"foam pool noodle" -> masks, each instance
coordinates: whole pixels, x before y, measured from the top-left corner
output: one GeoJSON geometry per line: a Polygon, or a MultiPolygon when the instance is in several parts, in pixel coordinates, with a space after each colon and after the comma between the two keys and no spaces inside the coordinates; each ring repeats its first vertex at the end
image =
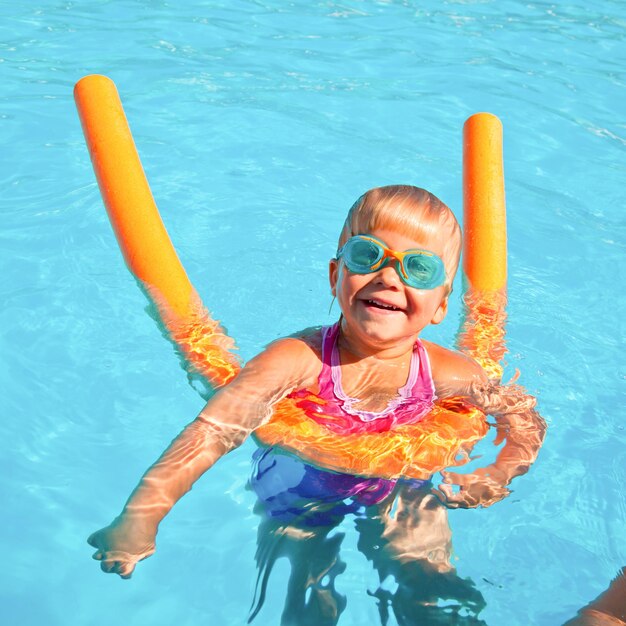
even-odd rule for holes
{"type": "Polygon", "coordinates": [[[502,124],[496,116],[488,113],[476,113],[465,122],[463,136],[464,245],[463,256],[463,266],[466,283],[464,299],[466,309],[465,316],[457,341],[459,348],[474,358],[485,370],[491,379],[500,380],[502,376],[502,361],[506,350],[505,341],[507,261],[507,245],[506,212],[503,169],[502,124]]]}

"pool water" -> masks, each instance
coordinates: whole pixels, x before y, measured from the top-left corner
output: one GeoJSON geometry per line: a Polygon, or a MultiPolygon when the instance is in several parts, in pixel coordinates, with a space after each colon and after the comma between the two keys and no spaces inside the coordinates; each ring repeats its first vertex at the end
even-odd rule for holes
{"type": "MultiPolygon", "coordinates": [[[[530,472],[514,481],[512,496],[490,508],[448,512],[458,577],[471,580],[487,603],[479,618],[490,625],[560,625],[604,590],[626,559],[626,438],[624,414],[624,241],[626,19],[624,3],[478,1],[253,1],[215,2],[109,1],[59,2],[0,4],[1,254],[1,332],[3,556],[0,621],[7,624],[96,625],[245,624],[257,579],[255,497],[246,487],[255,445],[250,441],[220,461],[177,506],[160,528],[157,555],[140,564],[130,582],[101,573],[84,539],[116,515],[141,474],[204,403],[146,309],[148,303],[124,265],[102,205],[72,99],[73,83],[86,74],[102,72],[116,81],[161,214],[193,283],[248,359],[275,338],[312,325],[334,322],[326,273],[347,208],[366,188],[398,182],[425,186],[461,214],[461,131],[464,120],[475,111],[490,111],[503,119],[509,234],[509,291],[506,378],[521,370],[521,383],[535,396],[550,428],[540,456],[530,472]]],[[[382,623],[373,593],[379,586],[378,574],[358,547],[353,518],[339,526],[344,572],[335,579],[336,590],[348,599],[341,626],[382,623]]],[[[290,561],[279,558],[272,571],[264,604],[253,624],[280,624],[290,561]]],[[[452,346],[460,323],[462,283],[459,277],[446,322],[425,332],[426,338],[452,346]]],[[[391,610],[387,624],[399,623],[391,610]]]]}

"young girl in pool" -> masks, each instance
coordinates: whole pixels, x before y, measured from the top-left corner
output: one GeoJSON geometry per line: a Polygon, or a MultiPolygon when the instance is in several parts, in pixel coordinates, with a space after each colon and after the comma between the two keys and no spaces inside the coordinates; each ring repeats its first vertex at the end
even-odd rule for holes
{"type": "MultiPolygon", "coordinates": [[[[511,478],[526,471],[535,458],[544,434],[541,420],[532,409],[535,401],[514,386],[502,386],[490,380],[473,359],[419,338],[421,330],[444,319],[461,249],[461,230],[451,210],[428,191],[410,186],[390,186],[369,190],[352,206],[341,232],[337,254],[329,264],[330,288],[342,311],[338,322],[330,327],[310,329],[275,342],[248,363],[231,383],[217,391],[194,421],[186,427],[140,481],[117,519],[88,538],[104,571],[129,578],[137,562],[153,554],[158,525],[172,507],[220,457],[241,444],[251,432],[269,419],[274,404],[288,395],[296,396],[304,390],[312,391],[331,405],[347,432],[381,432],[397,425],[418,422],[432,409],[435,399],[460,395],[497,418],[500,430],[508,429],[507,441],[493,466],[454,479],[462,490],[454,492],[450,483],[442,485],[436,495],[450,507],[487,505],[505,496],[511,478]],[[531,435],[528,423],[538,426],[531,435]]],[[[252,482],[268,515],[293,526],[333,525],[332,518],[361,506],[368,507],[383,502],[396,486],[396,481],[365,479],[321,471],[303,463],[296,470],[290,457],[280,455],[285,471],[271,449],[256,454],[257,465],[252,482]],[[300,509],[294,505],[293,494],[310,501],[300,509]]],[[[445,481],[452,483],[452,474],[445,474],[445,481]]]]}

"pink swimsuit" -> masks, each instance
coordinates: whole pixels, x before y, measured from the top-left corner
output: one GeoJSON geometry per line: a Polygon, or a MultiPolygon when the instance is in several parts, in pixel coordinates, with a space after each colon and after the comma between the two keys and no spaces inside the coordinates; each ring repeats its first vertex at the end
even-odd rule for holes
{"type": "Polygon", "coordinates": [[[339,434],[378,432],[385,432],[398,425],[418,422],[432,410],[436,395],[427,353],[419,338],[415,342],[406,384],[398,390],[398,396],[390,401],[387,407],[381,412],[364,411],[354,407],[361,399],[349,397],[343,390],[341,379],[341,371],[338,344],[339,322],[323,329],[322,348],[322,369],[318,378],[319,391],[317,396],[326,402],[319,404],[305,400],[311,393],[304,390],[295,391],[290,396],[299,400],[298,404],[307,410],[308,416],[339,434]]]}
{"type": "MultiPolygon", "coordinates": [[[[370,506],[380,502],[392,492],[398,481],[381,478],[367,478],[323,470],[304,462],[296,456],[282,453],[274,448],[258,449],[254,456],[255,464],[251,482],[267,515],[276,520],[308,526],[333,526],[347,513],[359,513],[363,506],[370,506]]],[[[346,396],[342,386],[338,343],[339,327],[338,323],[323,329],[322,356],[322,369],[318,378],[319,392],[316,396],[304,389],[289,394],[306,412],[309,418],[340,434],[385,432],[397,425],[420,422],[432,408],[436,397],[427,353],[419,340],[415,342],[407,382],[383,412],[360,411],[353,406],[360,400],[346,396]]],[[[430,481],[410,479],[402,481],[416,489],[428,485],[430,481]]]]}

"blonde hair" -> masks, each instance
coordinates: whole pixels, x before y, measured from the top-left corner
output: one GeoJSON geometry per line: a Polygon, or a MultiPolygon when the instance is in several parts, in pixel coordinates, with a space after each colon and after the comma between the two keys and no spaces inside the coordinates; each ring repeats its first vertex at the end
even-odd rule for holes
{"type": "Polygon", "coordinates": [[[442,259],[446,269],[446,285],[450,291],[458,267],[462,244],[461,229],[452,211],[434,195],[424,189],[408,185],[390,185],[369,190],[358,199],[350,209],[339,238],[338,250],[353,235],[370,233],[375,230],[392,230],[417,240],[429,237],[434,233],[442,230],[448,231],[442,259]]]}

